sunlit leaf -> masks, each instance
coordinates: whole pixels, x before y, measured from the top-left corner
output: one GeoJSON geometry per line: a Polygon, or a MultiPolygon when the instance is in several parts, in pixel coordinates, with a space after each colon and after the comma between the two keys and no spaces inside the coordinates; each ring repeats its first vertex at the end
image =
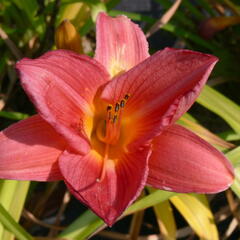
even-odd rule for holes
{"type": "Polygon", "coordinates": [[[186,114],[182,116],[178,122],[179,123],[195,133],[202,138],[208,142],[213,145],[220,150],[225,150],[233,148],[235,145],[231,143],[225,141],[216,135],[211,132],[206,128],[202,126],[194,120],[192,120],[192,115],[191,118],[189,114],[186,114]]]}
{"type": "Polygon", "coordinates": [[[176,225],[174,217],[172,210],[172,208],[168,200],[167,200],[163,202],[155,205],[153,206],[154,210],[161,233],[164,240],[172,240],[176,239],[176,225]]]}
{"type": "Polygon", "coordinates": [[[240,132],[240,120],[239,122],[240,116],[240,107],[232,101],[217,91],[210,87],[206,85],[205,86],[203,90],[197,100],[198,104],[199,103],[211,111],[215,113],[225,120],[236,132],[240,132]]]}
{"type": "Polygon", "coordinates": [[[240,199],[240,147],[238,147],[233,150],[227,153],[226,155],[228,158],[232,163],[234,167],[235,173],[235,179],[231,187],[231,188],[240,199]]]}
{"type": "Polygon", "coordinates": [[[218,238],[218,234],[216,226],[214,222],[214,218],[210,209],[209,206],[207,199],[205,195],[191,194],[178,194],[178,195],[172,197],[170,200],[182,215],[196,233],[200,238],[200,239],[209,240],[217,240],[218,238]]]}
{"type": "Polygon", "coordinates": [[[168,199],[176,193],[160,190],[156,190],[156,191],[144,197],[137,201],[128,208],[124,213],[124,215],[128,215],[140,210],[142,210],[164,201],[168,199]]]}
{"type": "Polygon", "coordinates": [[[154,22],[157,20],[151,17],[147,16],[146,16],[142,14],[130,12],[115,10],[111,10],[107,13],[111,16],[114,17],[120,15],[124,15],[128,17],[133,20],[138,21],[142,21],[147,23],[154,24],[154,22]]]}
{"type": "Polygon", "coordinates": [[[240,167],[240,147],[238,147],[233,150],[228,152],[226,155],[230,160],[235,168],[240,167]]]}
{"type": "MultiPolygon", "coordinates": [[[[5,180],[0,180],[0,202],[3,206],[13,218],[15,221],[19,221],[21,214],[25,201],[28,191],[30,183],[29,181],[25,181],[5,180]]],[[[1,224],[0,227],[0,239],[8,240],[9,239],[13,239],[14,237],[10,232],[5,230],[1,224]]]]}
{"type": "Polygon", "coordinates": [[[233,191],[238,197],[240,200],[240,171],[236,171],[235,174],[235,179],[232,185],[231,184],[231,188],[233,191]]]}
{"type": "Polygon", "coordinates": [[[77,3],[67,4],[69,5],[64,5],[61,7],[60,16],[58,22],[58,24],[65,20],[66,19],[70,20],[73,25],[78,29],[82,27],[90,16],[90,8],[86,3],[80,2],[75,2],[77,3]]]}
{"type": "Polygon", "coordinates": [[[100,2],[96,4],[91,4],[91,14],[93,22],[96,22],[97,17],[100,12],[106,12],[107,10],[106,5],[102,2],[100,2]]]}
{"type": "MultiPolygon", "coordinates": [[[[16,191],[17,181],[5,180],[0,180],[0,202],[6,210],[9,210],[11,203],[11,201],[14,195],[15,189],[16,191]]],[[[0,224],[0,239],[3,239],[3,235],[5,234],[5,230],[2,224],[0,224]]]]}

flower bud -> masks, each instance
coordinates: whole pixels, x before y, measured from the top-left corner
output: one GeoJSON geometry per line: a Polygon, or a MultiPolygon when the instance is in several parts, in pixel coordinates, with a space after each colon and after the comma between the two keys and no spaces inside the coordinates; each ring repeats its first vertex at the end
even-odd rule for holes
{"type": "Polygon", "coordinates": [[[81,39],[79,34],[69,20],[64,20],[57,28],[55,34],[55,43],[57,48],[60,49],[66,49],[74,51],[78,53],[83,53],[81,39]]]}
{"type": "Polygon", "coordinates": [[[238,16],[232,16],[228,17],[224,16],[226,17],[213,17],[206,20],[201,23],[199,29],[199,33],[203,38],[208,39],[212,38],[213,37],[215,33],[224,29],[227,27],[240,23],[240,17],[238,16]]]}

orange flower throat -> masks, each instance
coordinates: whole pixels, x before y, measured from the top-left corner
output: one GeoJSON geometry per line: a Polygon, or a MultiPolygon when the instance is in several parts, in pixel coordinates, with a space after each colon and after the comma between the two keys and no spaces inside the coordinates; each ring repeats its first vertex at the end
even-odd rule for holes
{"type": "Polygon", "coordinates": [[[113,106],[114,105],[108,105],[106,109],[106,116],[104,120],[105,121],[100,121],[97,126],[96,131],[96,135],[97,139],[101,141],[105,145],[104,148],[102,166],[100,177],[96,179],[97,182],[101,182],[105,175],[106,160],[107,161],[109,157],[110,146],[116,145],[119,141],[119,140],[121,133],[121,125],[123,110],[130,96],[129,94],[126,94],[123,99],[122,99],[113,106]]]}
{"type": "Polygon", "coordinates": [[[106,111],[107,111],[106,116],[106,118],[104,122],[98,126],[96,133],[99,140],[107,144],[115,145],[118,141],[120,136],[121,126],[121,122],[123,109],[129,97],[129,94],[126,94],[124,98],[119,102],[115,103],[114,110],[112,105],[108,105],[106,111]]]}

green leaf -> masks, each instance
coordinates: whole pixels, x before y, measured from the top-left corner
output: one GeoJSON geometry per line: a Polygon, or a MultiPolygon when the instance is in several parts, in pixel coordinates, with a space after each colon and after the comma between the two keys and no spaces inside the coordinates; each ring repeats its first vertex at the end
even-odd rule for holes
{"type": "Polygon", "coordinates": [[[240,167],[240,146],[230,151],[226,154],[227,157],[232,163],[235,168],[240,167]]]}
{"type": "Polygon", "coordinates": [[[240,176],[239,172],[237,177],[235,172],[235,178],[233,184],[232,183],[231,188],[233,191],[238,197],[240,200],[240,176]]]}
{"type": "Polygon", "coordinates": [[[238,197],[239,199],[240,197],[240,147],[238,147],[233,150],[229,152],[226,154],[227,158],[231,161],[234,167],[235,173],[235,179],[232,185],[231,184],[231,188],[235,193],[238,197]]]}
{"type": "Polygon", "coordinates": [[[35,0],[13,0],[14,2],[18,7],[20,9],[24,11],[25,11],[28,16],[30,20],[32,20],[37,11],[38,7],[37,1],[35,0]]]}
{"type": "Polygon", "coordinates": [[[195,119],[191,117],[191,115],[185,113],[178,121],[178,123],[184,126],[208,142],[213,145],[221,151],[224,151],[228,149],[231,149],[236,146],[226,141],[225,141],[218,136],[209,131],[207,128],[205,128],[198,123],[195,119]]]}
{"type": "Polygon", "coordinates": [[[124,15],[130,18],[135,21],[143,21],[147,23],[154,24],[156,20],[157,19],[151,18],[153,17],[146,16],[142,14],[130,12],[121,11],[117,10],[111,10],[107,13],[111,16],[114,17],[120,15],[124,15]]]}
{"type": "MultiPolygon", "coordinates": [[[[19,221],[21,214],[25,201],[28,191],[30,183],[29,181],[25,181],[5,180],[0,180],[0,202],[3,206],[13,218],[14,220],[19,221]]],[[[0,239],[8,240],[12,240],[14,237],[10,232],[3,229],[2,225],[1,224],[0,233],[0,239]]]]}
{"type": "MultiPolygon", "coordinates": [[[[157,220],[160,230],[164,240],[172,240],[176,239],[176,226],[175,219],[173,213],[172,208],[170,204],[169,200],[166,200],[154,205],[153,207],[157,220]]],[[[152,193],[156,191],[155,189],[149,187],[148,189],[150,193],[152,193]]]]}
{"type": "Polygon", "coordinates": [[[232,101],[220,93],[209,86],[205,85],[205,86],[199,97],[197,98],[197,102],[218,115],[226,121],[236,132],[240,132],[240,107],[232,101]]]}
{"type": "Polygon", "coordinates": [[[101,1],[99,0],[62,0],[62,4],[69,4],[73,3],[82,2],[89,4],[97,4],[101,1]]]}
{"type": "Polygon", "coordinates": [[[121,0],[110,0],[109,2],[108,0],[106,4],[107,10],[111,10],[113,8],[117,5],[118,5],[121,0]]]}
{"type": "MultiPolygon", "coordinates": [[[[14,193],[16,189],[17,181],[5,180],[0,180],[0,202],[6,210],[9,210],[14,193]]],[[[0,239],[4,239],[3,236],[5,233],[6,232],[3,226],[3,225],[0,224],[0,239]]]]}
{"type": "Polygon", "coordinates": [[[86,3],[80,2],[76,2],[78,3],[69,4],[62,6],[58,15],[58,25],[63,21],[66,19],[70,20],[77,30],[79,30],[81,26],[83,26],[87,20],[90,16],[90,11],[89,7],[86,3]]]}
{"type": "Polygon", "coordinates": [[[61,238],[79,239],[78,240],[84,239],[92,233],[97,229],[103,225],[104,225],[104,222],[91,211],[89,210],[86,211],[70,225],[58,236],[61,238]]]}
{"type": "MultiPolygon", "coordinates": [[[[175,13],[171,21],[172,23],[173,21],[179,23],[177,24],[182,24],[186,27],[191,28],[189,29],[193,29],[195,28],[195,24],[187,17],[185,13],[180,10],[180,7],[175,13]]],[[[155,0],[156,3],[157,1],[160,5],[164,7],[164,11],[166,11],[171,7],[173,3],[167,0],[155,0]]]]}
{"type": "Polygon", "coordinates": [[[161,28],[163,29],[170,32],[174,33],[177,36],[184,39],[190,40],[195,43],[203,47],[212,51],[214,51],[216,48],[216,46],[211,43],[206,41],[196,34],[192,33],[188,31],[187,31],[181,27],[171,23],[167,23],[161,28]]]}
{"type": "Polygon", "coordinates": [[[163,202],[155,205],[153,206],[154,210],[157,220],[160,230],[164,240],[172,240],[176,239],[176,226],[175,219],[174,217],[172,208],[170,204],[169,200],[167,200],[163,202]]]}
{"type": "Polygon", "coordinates": [[[196,4],[193,5],[190,1],[183,1],[182,3],[183,7],[192,13],[194,17],[198,19],[198,20],[202,20],[204,17],[204,16],[200,10],[197,10],[199,9],[195,6],[196,4]]]}
{"type": "Polygon", "coordinates": [[[156,191],[144,197],[137,201],[128,208],[124,213],[124,215],[128,215],[140,210],[142,210],[164,201],[168,199],[174,195],[176,193],[160,190],[156,190],[156,191]]]}
{"type": "Polygon", "coordinates": [[[93,23],[91,16],[88,20],[87,19],[85,23],[80,30],[80,35],[83,36],[90,32],[90,30],[94,28],[94,21],[93,23]]]}
{"type": "Polygon", "coordinates": [[[7,229],[14,234],[17,239],[20,240],[33,240],[32,236],[25,231],[11,216],[5,209],[2,205],[1,203],[0,205],[0,221],[4,226],[7,229]]]}
{"type": "Polygon", "coordinates": [[[91,14],[93,22],[96,22],[97,17],[100,12],[106,12],[107,10],[106,5],[102,2],[100,2],[96,4],[90,4],[91,8],[91,14]]]}
{"type": "Polygon", "coordinates": [[[232,131],[227,131],[223,132],[217,135],[222,138],[226,141],[236,141],[240,140],[240,133],[236,133],[232,131]]]}
{"type": "Polygon", "coordinates": [[[214,8],[212,8],[209,2],[204,0],[198,0],[198,4],[206,11],[208,11],[208,12],[211,16],[215,16],[216,13],[214,12],[214,8]]]}
{"type": "MultiPolygon", "coordinates": [[[[95,232],[100,228],[106,226],[102,220],[89,210],[82,215],[77,219],[60,234],[59,237],[80,240],[86,239],[89,236],[95,232]]],[[[160,190],[156,190],[155,192],[148,195],[144,197],[137,201],[133,204],[124,212],[123,216],[125,216],[152,206],[166,200],[175,194],[175,193],[160,190]]]]}
{"type": "Polygon", "coordinates": [[[18,112],[14,112],[0,111],[0,117],[3,117],[9,119],[16,120],[20,120],[28,118],[29,116],[30,115],[18,112]]]}

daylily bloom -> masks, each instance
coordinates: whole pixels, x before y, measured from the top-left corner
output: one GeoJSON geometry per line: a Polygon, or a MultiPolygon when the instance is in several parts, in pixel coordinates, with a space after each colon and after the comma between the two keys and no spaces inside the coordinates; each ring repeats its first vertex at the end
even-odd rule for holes
{"type": "Polygon", "coordinates": [[[165,49],[149,56],[146,38],[140,28],[123,15],[113,19],[102,12],[97,18],[97,43],[95,59],[66,50],[51,51],[36,59],[24,59],[17,63],[22,85],[37,109],[39,114],[14,124],[0,133],[0,178],[43,181],[64,180],[71,193],[83,203],[89,207],[110,226],[114,223],[121,214],[139,195],[146,184],[156,188],[179,192],[213,193],[225,190],[233,182],[233,169],[224,155],[193,133],[181,126],[174,124],[177,119],[188,110],[199,94],[217,60],[214,56],[186,50],[165,49]]]}

